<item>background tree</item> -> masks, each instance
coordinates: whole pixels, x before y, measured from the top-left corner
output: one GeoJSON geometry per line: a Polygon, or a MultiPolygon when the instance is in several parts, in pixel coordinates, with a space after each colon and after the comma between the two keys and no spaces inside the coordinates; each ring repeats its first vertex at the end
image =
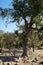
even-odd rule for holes
{"type": "Polygon", "coordinates": [[[39,49],[42,45],[43,48],[43,31],[40,31],[38,34],[40,42],[39,40],[39,49]]]}
{"type": "Polygon", "coordinates": [[[4,39],[3,34],[5,33],[0,33],[0,50],[2,53],[3,49],[4,47],[5,49],[5,43],[3,39],[4,39]]]}
{"type": "Polygon", "coordinates": [[[33,48],[33,53],[34,51],[34,49],[38,47],[39,43],[38,31],[36,30],[34,30],[32,29],[29,34],[28,43],[29,41],[28,45],[33,48]]]}
{"type": "Polygon", "coordinates": [[[13,33],[5,33],[4,36],[4,40],[6,44],[6,48],[8,48],[10,50],[13,46],[14,38],[13,33]]]}
{"type": "Polygon", "coordinates": [[[18,36],[15,37],[15,41],[17,43],[15,45],[17,49],[18,47],[18,49],[22,47],[22,44],[21,33],[17,33],[16,35],[18,36]]]}

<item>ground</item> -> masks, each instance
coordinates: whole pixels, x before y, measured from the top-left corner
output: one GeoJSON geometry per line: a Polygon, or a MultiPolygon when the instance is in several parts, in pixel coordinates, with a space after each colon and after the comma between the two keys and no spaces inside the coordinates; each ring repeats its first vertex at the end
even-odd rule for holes
{"type": "MultiPolygon", "coordinates": [[[[37,57],[40,56],[42,58],[40,60],[34,63],[33,64],[33,65],[40,65],[38,63],[42,60],[43,62],[43,49],[39,49],[41,50],[35,50],[33,54],[33,56],[37,57]]],[[[32,64],[31,62],[25,62],[24,64],[23,60],[21,60],[16,64],[21,65],[32,65],[32,64]]],[[[4,62],[5,65],[7,65],[7,63],[9,63],[11,65],[15,65],[16,62],[14,62],[10,61],[10,62],[4,62]]],[[[21,55],[22,53],[21,52],[19,53],[16,52],[16,55],[21,55]]],[[[3,63],[0,59],[0,65],[3,65],[3,63]]],[[[28,52],[29,54],[29,51],[28,52]]]]}

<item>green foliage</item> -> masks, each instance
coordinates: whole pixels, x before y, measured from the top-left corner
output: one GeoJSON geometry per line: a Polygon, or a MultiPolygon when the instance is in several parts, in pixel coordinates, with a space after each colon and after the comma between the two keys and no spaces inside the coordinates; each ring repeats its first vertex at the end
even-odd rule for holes
{"type": "Polygon", "coordinates": [[[22,47],[22,43],[19,41],[17,41],[15,45],[16,48],[21,48],[22,47]]]}
{"type": "Polygon", "coordinates": [[[16,42],[15,47],[18,48],[22,47],[22,39],[20,38],[20,34],[19,32],[15,39],[15,44],[16,42]]]}
{"type": "Polygon", "coordinates": [[[1,48],[5,45],[2,44],[4,43],[3,38],[3,33],[0,33],[0,46],[1,48]]]}
{"type": "Polygon", "coordinates": [[[4,36],[4,40],[6,44],[6,48],[10,48],[8,49],[12,48],[14,40],[14,37],[12,33],[5,33],[4,36]]]}

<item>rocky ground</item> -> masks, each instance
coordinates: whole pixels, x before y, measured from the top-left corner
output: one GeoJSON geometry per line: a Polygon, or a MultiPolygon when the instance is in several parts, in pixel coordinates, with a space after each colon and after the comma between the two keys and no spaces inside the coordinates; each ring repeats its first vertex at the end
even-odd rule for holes
{"type": "MultiPolygon", "coordinates": [[[[16,62],[12,61],[1,62],[3,61],[1,59],[0,61],[0,65],[7,65],[8,62],[10,65],[16,65],[14,64],[23,65],[39,65],[39,62],[43,62],[43,49],[39,49],[41,50],[36,50],[33,52],[32,53],[32,57],[37,57],[38,59],[38,61],[32,62],[28,60],[28,62],[26,59],[25,63],[22,57],[19,61],[16,62]]],[[[18,56],[22,54],[22,52],[18,53],[15,54],[18,55],[18,56]]],[[[29,56],[29,51],[27,52],[28,54],[29,56]]],[[[42,63],[41,65],[43,65],[42,63]]],[[[9,54],[8,53],[8,55],[9,55],[9,54]]],[[[0,56],[1,56],[1,55],[0,54],[0,56]]],[[[31,55],[30,54],[30,56],[31,56],[31,55]]]]}

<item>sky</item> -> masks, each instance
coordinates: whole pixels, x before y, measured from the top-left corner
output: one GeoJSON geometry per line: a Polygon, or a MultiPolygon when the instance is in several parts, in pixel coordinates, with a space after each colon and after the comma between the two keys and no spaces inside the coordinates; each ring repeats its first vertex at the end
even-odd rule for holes
{"type": "MultiPolygon", "coordinates": [[[[13,31],[18,29],[17,28],[16,23],[10,23],[9,26],[8,24],[6,28],[5,24],[5,20],[2,20],[0,17],[0,30],[3,30],[5,32],[15,32],[13,31]]],[[[11,8],[11,0],[0,0],[0,7],[4,8],[8,8],[10,6],[11,8]]]]}

